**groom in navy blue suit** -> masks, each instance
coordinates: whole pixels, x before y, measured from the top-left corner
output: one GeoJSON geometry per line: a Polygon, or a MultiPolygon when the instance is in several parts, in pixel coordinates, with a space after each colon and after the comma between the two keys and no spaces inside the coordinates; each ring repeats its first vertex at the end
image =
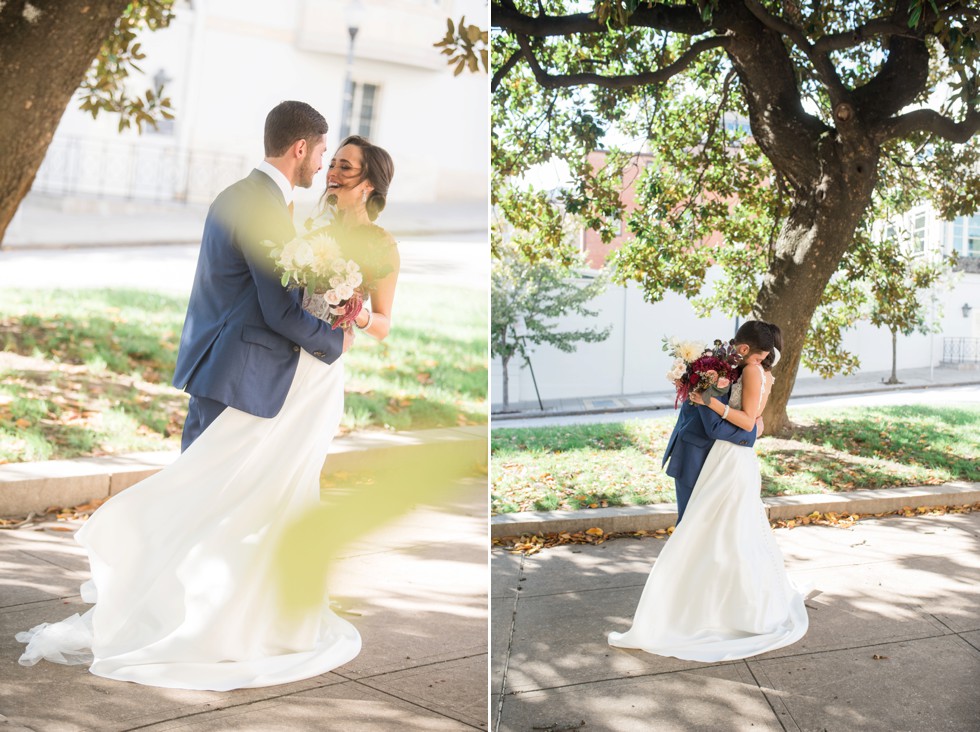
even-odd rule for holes
{"type": "MultiPolygon", "coordinates": [[[[723,419],[711,409],[700,408],[686,400],[681,409],[677,422],[669,440],[662,464],[667,464],[666,474],[674,478],[678,510],[678,524],[682,518],[698,478],[713,444],[719,439],[743,446],[753,446],[762,427],[762,419],[758,419],[755,427],[750,431],[746,431],[723,419]]],[[[742,326],[736,334],[734,344],[737,353],[743,358],[753,351],[762,350],[756,341],[756,321],[749,321],[742,326]]],[[[730,393],[716,398],[726,405],[730,397],[730,393]]]]}
{"type": "Polygon", "coordinates": [[[265,124],[265,159],[250,175],[221,192],[212,205],[206,220],[197,269],[181,337],[173,383],[191,394],[182,440],[183,451],[229,406],[260,417],[273,417],[280,411],[296,370],[301,348],[328,364],[337,360],[349,347],[353,337],[302,310],[301,291],[283,288],[261,241],[285,242],[296,236],[292,218],[293,189],[297,185],[308,188],[322,165],[328,123],[314,108],[302,102],[285,101],[270,111],[265,124]]]}

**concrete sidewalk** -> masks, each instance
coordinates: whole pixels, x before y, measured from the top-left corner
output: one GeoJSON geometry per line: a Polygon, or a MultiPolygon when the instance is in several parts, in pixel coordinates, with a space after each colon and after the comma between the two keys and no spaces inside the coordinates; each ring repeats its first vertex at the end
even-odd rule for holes
{"type": "MultiPolygon", "coordinates": [[[[837,396],[852,394],[871,394],[939,387],[963,386],[980,384],[980,369],[934,368],[900,369],[897,374],[900,384],[894,385],[882,383],[890,376],[890,372],[862,372],[849,376],[839,376],[828,379],[817,377],[798,378],[794,385],[791,400],[812,397],[837,396]]],[[[641,394],[543,400],[544,411],[535,400],[511,403],[505,413],[500,405],[492,405],[492,421],[506,428],[508,420],[528,420],[533,418],[595,414],[624,413],[654,410],[675,410],[675,392],[671,388],[660,391],[641,394]]]]}
{"type": "Polygon", "coordinates": [[[864,520],[848,528],[811,526],[775,531],[789,570],[822,592],[807,601],[811,628],[797,644],[746,660],[705,664],[608,647],[605,634],[628,628],[651,564],[666,543],[658,539],[619,539],[599,545],[559,546],[526,558],[497,548],[492,552],[491,683],[491,730],[502,732],[577,730],[600,732],[787,730],[890,732],[898,730],[964,732],[980,728],[980,513],[864,520]]]}
{"type": "MultiPolygon", "coordinates": [[[[22,202],[0,245],[0,249],[14,250],[74,248],[92,246],[124,246],[185,243],[196,244],[200,242],[208,206],[199,204],[157,203],[75,197],[63,198],[30,193],[22,202]]],[[[419,203],[391,201],[378,221],[396,237],[437,236],[488,231],[488,210],[486,202],[463,201],[459,202],[419,203]]],[[[301,223],[300,217],[310,213],[298,207],[296,222],[301,223]]]]}
{"type": "Polygon", "coordinates": [[[4,569],[0,597],[0,730],[58,732],[145,730],[351,731],[410,730],[438,732],[487,728],[487,572],[485,479],[467,479],[459,484],[442,505],[424,506],[347,550],[330,582],[331,597],[363,636],[363,650],[354,661],[330,673],[293,684],[220,693],[155,688],[107,680],[90,674],[85,667],[69,667],[43,662],[27,669],[16,664],[23,647],[13,635],[41,622],[59,620],[85,608],[78,595],[79,584],[87,578],[87,561],[68,533],[49,530],[0,531],[0,561],[4,569]]]}

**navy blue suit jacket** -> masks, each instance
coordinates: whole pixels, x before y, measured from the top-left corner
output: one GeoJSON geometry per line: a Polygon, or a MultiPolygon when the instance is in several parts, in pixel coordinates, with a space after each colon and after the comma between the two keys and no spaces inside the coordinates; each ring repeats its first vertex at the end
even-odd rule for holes
{"type": "MultiPolygon", "coordinates": [[[[720,439],[744,446],[753,446],[756,439],[756,428],[746,431],[723,419],[710,408],[694,405],[686,401],[681,408],[680,414],[667,446],[662,465],[669,461],[666,472],[680,484],[690,486],[695,484],[714,441],[720,439]]],[[[730,395],[725,395],[719,399],[727,405],[730,395]]]]}
{"type": "Polygon", "coordinates": [[[211,205],[205,224],[199,259],[181,337],[173,383],[193,395],[210,399],[260,417],[273,417],[280,411],[296,370],[301,348],[328,364],[333,362],[343,354],[343,330],[335,329],[301,309],[301,291],[284,289],[261,240],[288,241],[296,234],[279,186],[267,175],[255,169],[249,176],[224,190],[211,205]]]}

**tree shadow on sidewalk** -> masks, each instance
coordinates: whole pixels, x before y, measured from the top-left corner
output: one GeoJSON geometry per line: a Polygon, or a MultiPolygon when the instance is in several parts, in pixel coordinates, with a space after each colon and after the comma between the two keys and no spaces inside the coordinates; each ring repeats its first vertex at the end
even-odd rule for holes
{"type": "Polygon", "coordinates": [[[606,633],[628,628],[651,562],[665,544],[656,540],[616,540],[597,546],[562,546],[523,558],[494,551],[492,692],[501,707],[500,730],[573,729],[581,722],[594,730],[783,728],[780,719],[804,729],[898,729],[917,724],[954,729],[968,729],[979,711],[973,689],[980,665],[980,513],[866,520],[850,528],[810,527],[776,531],[791,574],[814,582],[823,593],[809,599],[810,629],[799,643],[744,661],[702,664],[608,647],[606,633]]]}

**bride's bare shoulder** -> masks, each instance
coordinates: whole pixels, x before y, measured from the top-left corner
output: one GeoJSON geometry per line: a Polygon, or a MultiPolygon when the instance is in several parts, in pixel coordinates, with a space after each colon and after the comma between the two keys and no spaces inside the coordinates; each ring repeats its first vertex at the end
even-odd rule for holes
{"type": "Polygon", "coordinates": [[[750,367],[743,368],[741,378],[746,385],[758,385],[762,383],[764,371],[760,368],[750,367]]]}

